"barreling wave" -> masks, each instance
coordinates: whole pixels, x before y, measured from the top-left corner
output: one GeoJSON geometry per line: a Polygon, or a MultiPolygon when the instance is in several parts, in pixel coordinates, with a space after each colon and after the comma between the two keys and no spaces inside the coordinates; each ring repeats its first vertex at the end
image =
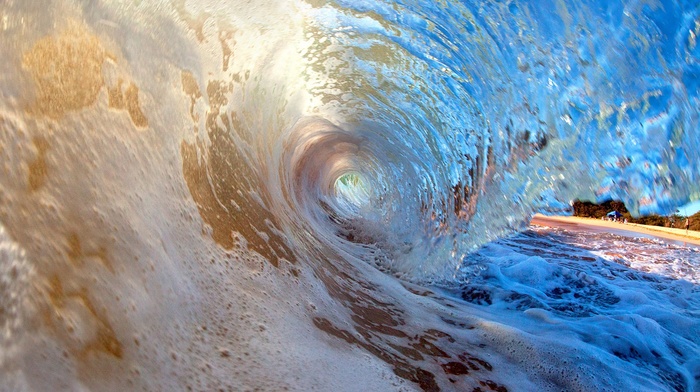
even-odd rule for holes
{"type": "MultiPolygon", "coordinates": [[[[322,81],[308,91],[323,104],[313,108],[314,115],[332,123],[326,138],[354,146],[349,150],[315,162],[313,170],[330,171],[322,183],[310,182],[300,188],[332,210],[320,214],[333,217],[337,209],[328,190],[345,172],[356,172],[364,180],[359,192],[367,192],[361,209],[354,209],[356,218],[345,217],[343,225],[359,219],[353,230],[368,231],[354,236],[388,251],[391,268],[417,276],[449,274],[475,247],[522,227],[532,211],[567,211],[569,200],[578,197],[623,199],[635,213],[670,212],[697,192],[697,131],[697,65],[693,8],[684,3],[634,5],[614,4],[583,5],[558,4],[547,7],[530,3],[486,4],[360,3],[339,1],[319,4],[306,11],[314,20],[307,29],[315,39],[304,58],[310,80],[322,81]],[[670,28],[668,20],[676,20],[684,27],[670,28]],[[392,239],[381,238],[380,232],[396,234],[392,239]],[[346,141],[349,134],[357,141],[346,141]]],[[[328,151],[335,141],[322,146],[328,151]]]]}
{"type": "MultiPolygon", "coordinates": [[[[469,254],[483,244],[523,229],[534,212],[567,212],[572,198],[622,199],[633,213],[667,212],[700,195],[699,58],[700,11],[693,1],[614,2],[309,0],[305,1],[99,1],[87,3],[67,0],[44,5],[10,0],[0,5],[0,52],[5,60],[0,78],[0,249],[14,249],[0,254],[0,326],[21,338],[1,340],[0,368],[12,389],[94,388],[211,389],[235,385],[303,389],[348,382],[334,377],[345,365],[368,372],[366,390],[410,382],[429,390],[466,369],[487,374],[494,367],[478,355],[461,352],[452,335],[434,329],[409,326],[411,320],[427,326],[439,319],[455,327],[459,322],[429,315],[428,293],[407,283],[456,282],[480,263],[469,254]],[[324,353],[335,373],[292,380],[307,369],[309,353],[324,353]],[[329,335],[373,356],[370,362],[328,345],[329,335]],[[452,360],[441,377],[427,371],[434,356],[452,360]],[[46,365],[46,372],[22,365],[36,360],[46,365]],[[289,373],[269,378],[269,371],[287,367],[289,373]],[[403,285],[421,300],[404,299],[403,285]],[[402,277],[401,285],[376,272],[402,277]],[[19,289],[11,280],[31,282],[19,289]]],[[[495,328],[501,341],[509,340],[509,330],[495,328]]],[[[498,385],[487,375],[480,385],[498,385]]]]}

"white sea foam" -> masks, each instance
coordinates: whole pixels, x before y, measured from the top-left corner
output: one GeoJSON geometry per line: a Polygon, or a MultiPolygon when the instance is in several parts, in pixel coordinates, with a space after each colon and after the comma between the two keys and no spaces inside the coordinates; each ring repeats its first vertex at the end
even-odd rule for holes
{"type": "MultiPolygon", "coordinates": [[[[489,245],[473,255],[486,268],[479,276],[469,272],[469,281],[451,293],[487,312],[484,317],[515,329],[535,341],[533,351],[556,352],[557,361],[578,366],[552,378],[560,388],[572,379],[573,373],[581,384],[565,386],[565,390],[578,390],[588,382],[599,382],[594,388],[601,390],[674,390],[697,389],[700,376],[697,365],[700,354],[700,313],[700,290],[697,285],[696,275],[698,260],[696,247],[672,245],[666,242],[622,237],[612,234],[562,230],[535,226],[528,232],[489,245]],[[688,262],[692,268],[680,270],[668,265],[688,262]],[[635,255],[657,254],[656,260],[635,255]],[[605,256],[613,249],[617,256],[612,258],[605,256]]],[[[532,366],[531,355],[516,354],[515,358],[532,366]]],[[[552,366],[551,359],[538,362],[537,366],[552,366]]],[[[558,370],[570,368],[564,365],[558,370]]]]}

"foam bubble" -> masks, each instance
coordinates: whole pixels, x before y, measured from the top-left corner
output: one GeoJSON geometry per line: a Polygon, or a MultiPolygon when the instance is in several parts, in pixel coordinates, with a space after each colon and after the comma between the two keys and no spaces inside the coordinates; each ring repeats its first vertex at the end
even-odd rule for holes
{"type": "Polygon", "coordinates": [[[26,349],[25,334],[30,327],[28,323],[34,310],[28,297],[30,295],[33,273],[33,269],[27,260],[25,251],[15,242],[10,238],[4,227],[0,224],[0,370],[3,374],[3,390],[10,391],[28,390],[21,367],[22,351],[26,349]]]}

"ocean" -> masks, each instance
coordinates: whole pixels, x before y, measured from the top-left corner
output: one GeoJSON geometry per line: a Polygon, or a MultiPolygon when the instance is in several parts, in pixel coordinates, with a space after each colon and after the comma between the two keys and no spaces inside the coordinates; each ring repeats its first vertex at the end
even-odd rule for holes
{"type": "Polygon", "coordinates": [[[0,391],[650,391],[700,391],[700,247],[641,235],[529,224],[534,213],[568,215],[573,199],[622,200],[633,214],[667,214],[700,197],[700,46],[700,7],[695,1],[559,1],[207,0],[61,0],[51,1],[5,0],[0,6],[0,391]]]}

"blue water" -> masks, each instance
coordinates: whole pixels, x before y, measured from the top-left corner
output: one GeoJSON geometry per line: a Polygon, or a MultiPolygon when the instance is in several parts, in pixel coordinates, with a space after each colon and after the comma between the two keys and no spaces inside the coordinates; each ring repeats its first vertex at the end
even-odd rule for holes
{"type": "Polygon", "coordinates": [[[700,378],[700,313],[697,247],[642,237],[527,225],[534,213],[569,214],[571,199],[622,200],[633,214],[669,213],[700,198],[700,48],[700,5],[691,1],[281,1],[57,1],[5,1],[0,8],[0,189],[0,390],[582,390],[697,390],[700,378]]]}
{"type": "MultiPolygon", "coordinates": [[[[352,169],[366,173],[373,189],[388,189],[384,197],[399,200],[409,216],[388,216],[394,231],[416,216],[416,205],[435,222],[423,234],[431,239],[426,251],[442,260],[447,255],[435,247],[435,237],[448,237],[457,260],[474,247],[516,228],[522,228],[528,214],[536,210],[563,211],[572,198],[621,199],[635,213],[670,213],[697,194],[698,158],[698,85],[697,50],[694,39],[698,9],[694,2],[644,3],[599,2],[583,4],[528,2],[330,2],[311,13],[336,46],[323,52],[337,59],[327,76],[331,79],[350,80],[338,105],[354,109],[343,117],[347,129],[390,140],[386,156],[360,163],[352,169]]],[[[430,269],[434,266],[419,265],[418,269],[430,269]]]]}

